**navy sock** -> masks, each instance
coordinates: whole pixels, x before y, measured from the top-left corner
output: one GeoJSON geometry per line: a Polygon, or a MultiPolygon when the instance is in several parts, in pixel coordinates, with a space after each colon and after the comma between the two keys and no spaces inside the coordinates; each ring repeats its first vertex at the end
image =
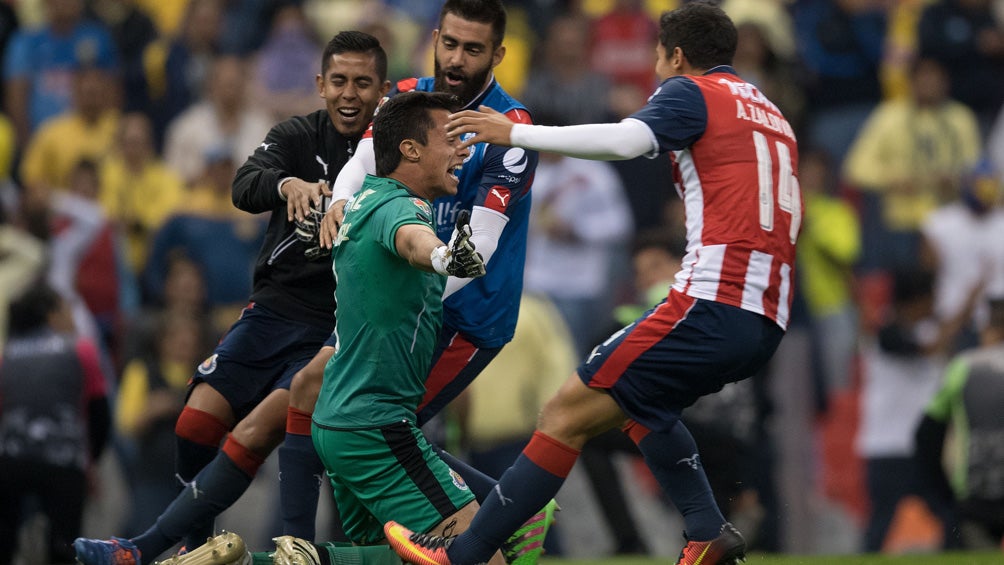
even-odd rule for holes
{"type": "Polygon", "coordinates": [[[452,564],[461,565],[487,562],[503,543],[531,517],[557,494],[580,452],[537,431],[530,442],[515,462],[503,475],[474,518],[470,528],[455,539],[448,552],[452,564]]]}
{"type": "Polygon", "coordinates": [[[316,535],[316,517],[321,485],[324,475],[323,464],[315,450],[311,436],[287,432],[284,441],[278,450],[280,479],[279,484],[281,505],[280,510],[284,535],[289,535],[314,542],[316,535]]]}
{"type": "MultiPolygon", "coordinates": [[[[250,485],[253,477],[240,468],[226,453],[222,452],[191,481],[160,516],[155,524],[144,533],[132,540],[137,545],[143,557],[143,562],[147,563],[179,541],[191,531],[193,523],[212,522],[216,516],[237,501],[250,485]]],[[[206,539],[202,538],[196,546],[205,543],[206,539]]]]}
{"type": "MultiPolygon", "coordinates": [[[[214,445],[205,445],[194,442],[176,435],[177,454],[176,467],[178,476],[185,484],[189,483],[207,466],[214,460],[219,452],[219,448],[214,445]]],[[[193,523],[183,539],[184,546],[190,550],[205,543],[207,539],[214,534],[214,517],[193,523]]]]}
{"type": "Polygon", "coordinates": [[[460,474],[464,481],[469,487],[479,503],[483,503],[498,483],[498,480],[476,469],[469,464],[461,460],[437,446],[433,444],[433,448],[440,457],[455,471],[460,474]]]}
{"type": "Polygon", "coordinates": [[[708,541],[718,536],[722,525],[726,520],[717,506],[710,486],[699,457],[696,443],[685,425],[680,421],[667,432],[651,432],[636,440],[648,466],[661,486],[683,517],[688,538],[697,541],[708,541]]]}

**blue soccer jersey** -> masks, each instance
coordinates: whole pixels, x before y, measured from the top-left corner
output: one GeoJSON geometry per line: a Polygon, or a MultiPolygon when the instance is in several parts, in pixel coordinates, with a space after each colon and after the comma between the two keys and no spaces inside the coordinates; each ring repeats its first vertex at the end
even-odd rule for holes
{"type": "MultiPolygon", "coordinates": [[[[538,160],[538,152],[480,143],[473,146],[460,174],[457,194],[434,201],[437,235],[444,241],[449,241],[455,225],[457,212],[479,206],[505,216],[508,220],[487,266],[487,275],[473,280],[444,301],[444,326],[462,332],[475,346],[483,348],[500,347],[510,341],[515,329],[522,288],[531,198],[530,189],[538,160]]],[[[482,104],[505,114],[514,122],[530,124],[531,120],[526,108],[512,97],[493,79],[484,92],[468,104],[464,109],[475,109],[482,104]]],[[[434,91],[434,77],[398,81],[397,91],[434,91]]]]}

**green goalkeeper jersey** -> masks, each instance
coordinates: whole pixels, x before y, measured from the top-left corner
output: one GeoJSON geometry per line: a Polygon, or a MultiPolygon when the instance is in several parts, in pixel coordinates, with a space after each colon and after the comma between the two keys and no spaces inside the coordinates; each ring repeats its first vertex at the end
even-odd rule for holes
{"type": "Polygon", "coordinates": [[[442,298],[446,277],[417,269],[396,253],[395,234],[405,224],[422,224],[434,229],[430,201],[415,196],[402,184],[392,179],[367,176],[363,186],[348,205],[332,254],[336,285],[336,352],[326,365],[322,387],[312,418],[318,426],[339,429],[371,428],[403,420],[415,422],[415,411],[425,391],[425,380],[442,323],[442,298]]]}

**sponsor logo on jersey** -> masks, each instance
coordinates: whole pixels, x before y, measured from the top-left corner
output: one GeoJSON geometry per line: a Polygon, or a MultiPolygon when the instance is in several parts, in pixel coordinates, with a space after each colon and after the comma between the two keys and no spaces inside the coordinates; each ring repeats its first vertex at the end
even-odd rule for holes
{"type": "Polygon", "coordinates": [[[524,149],[515,147],[510,149],[503,155],[503,164],[506,169],[512,173],[516,174],[520,174],[524,172],[528,164],[528,159],[524,149]]]}
{"type": "Polygon", "coordinates": [[[269,147],[273,146],[275,145],[274,141],[273,143],[268,143],[264,142],[260,144],[260,146],[263,150],[264,151],[268,151],[269,147]]]}
{"type": "Polygon", "coordinates": [[[457,472],[450,468],[450,475],[454,486],[461,490],[466,491],[470,489],[464,480],[457,472]]]}
{"type": "Polygon", "coordinates": [[[499,186],[493,186],[490,190],[485,200],[485,207],[501,213],[505,212],[510,201],[511,193],[509,189],[499,186]]]}
{"type": "Polygon", "coordinates": [[[206,375],[210,374],[216,370],[217,366],[217,360],[218,354],[213,354],[202,362],[197,369],[200,374],[206,375]]]}

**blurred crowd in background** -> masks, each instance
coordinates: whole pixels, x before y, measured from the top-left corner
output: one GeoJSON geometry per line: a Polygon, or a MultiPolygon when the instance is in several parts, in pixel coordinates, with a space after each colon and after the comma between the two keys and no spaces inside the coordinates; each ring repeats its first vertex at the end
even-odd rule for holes
{"type": "MultiPolygon", "coordinates": [[[[1004,297],[1004,212],[1001,203],[1004,146],[1004,3],[999,0],[723,0],[740,33],[734,69],[777,104],[797,133],[800,146],[799,178],[805,207],[792,326],[768,371],[700,402],[686,414],[725,513],[749,535],[751,549],[786,553],[935,550],[962,547],[1000,547],[1004,524],[1004,472],[988,478],[999,501],[986,530],[965,528],[957,505],[968,495],[930,488],[917,457],[916,431],[955,354],[987,345],[986,332],[1001,323],[991,300],[1004,297]]],[[[173,423],[183,404],[186,381],[246,303],[266,220],[238,211],[230,202],[231,177],[276,122],[323,107],[314,81],[324,43],[342,29],[361,29],[379,37],[390,57],[390,80],[432,74],[429,34],[437,22],[440,0],[6,0],[0,3],[0,218],[0,343],[9,302],[44,279],[71,309],[75,330],[96,343],[115,422],[105,457],[117,458],[130,495],[113,531],[127,536],[144,530],[178,491],[173,475],[173,423]]],[[[538,406],[596,343],[664,296],[683,255],[686,231],[668,157],[605,163],[544,154],[535,177],[523,307],[517,337],[435,429],[452,449],[499,473],[531,434],[538,406]]],[[[557,125],[620,120],[640,108],[652,91],[658,14],[678,4],[670,0],[510,0],[505,60],[495,71],[500,83],[529,107],[536,123],[557,125]]],[[[611,553],[651,553],[651,543],[636,525],[621,486],[625,480],[658,491],[641,465],[612,464],[638,455],[616,434],[595,439],[580,460],[609,527],[611,553]]],[[[998,435],[962,458],[945,456],[950,473],[975,464],[1004,469],[1004,422],[998,435]]]]}

